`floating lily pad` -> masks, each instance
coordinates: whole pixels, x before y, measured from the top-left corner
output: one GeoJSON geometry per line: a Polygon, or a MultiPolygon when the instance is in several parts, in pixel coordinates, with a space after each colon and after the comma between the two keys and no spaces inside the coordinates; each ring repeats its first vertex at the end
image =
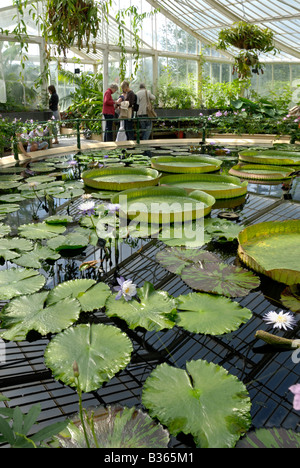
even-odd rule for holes
{"type": "Polygon", "coordinates": [[[165,176],[160,179],[160,185],[177,186],[175,187],[184,188],[188,194],[189,193],[195,190],[199,190],[207,193],[211,195],[216,199],[223,199],[239,197],[247,193],[248,182],[242,182],[236,177],[220,175],[203,174],[177,174],[179,175],[165,176]]]}
{"type": "Polygon", "coordinates": [[[22,269],[10,268],[12,269],[0,271],[0,300],[9,300],[15,297],[35,293],[43,287],[45,283],[45,278],[42,274],[41,276],[38,271],[31,269],[22,269]]]}
{"type": "Polygon", "coordinates": [[[269,449],[288,448],[300,448],[300,434],[288,429],[280,428],[263,428],[248,432],[245,436],[238,441],[235,448],[258,449],[265,448],[269,449]]]}
{"type": "Polygon", "coordinates": [[[292,168],[286,167],[282,167],[278,165],[261,165],[259,164],[253,165],[238,165],[234,166],[229,170],[229,174],[239,177],[243,179],[262,180],[268,181],[277,180],[283,180],[291,178],[290,174],[295,170],[292,168]]]}
{"type": "Polygon", "coordinates": [[[109,286],[104,283],[98,283],[94,280],[88,279],[80,279],[63,282],[51,290],[47,299],[47,304],[53,304],[60,301],[65,298],[70,297],[77,299],[79,301],[82,311],[87,312],[103,308],[107,299],[111,293],[109,286]]]}
{"type": "Polygon", "coordinates": [[[134,329],[138,327],[142,327],[150,331],[156,331],[164,329],[170,329],[174,327],[176,315],[176,300],[165,291],[156,291],[151,283],[145,282],[142,288],[137,289],[138,302],[135,298],[127,302],[122,296],[120,300],[116,300],[117,294],[113,294],[106,302],[106,314],[110,317],[116,316],[121,318],[127,322],[129,328],[134,329]]]}
{"type": "Polygon", "coordinates": [[[4,190],[2,191],[13,189],[19,187],[21,183],[17,181],[2,181],[4,180],[0,181],[0,190],[4,190]]]}
{"type": "MultiPolygon", "coordinates": [[[[87,415],[93,422],[93,434],[89,425],[86,425],[87,434],[90,448],[116,448],[122,449],[127,448],[131,449],[136,448],[167,448],[169,441],[169,434],[160,424],[155,422],[147,413],[137,409],[135,407],[129,408],[114,405],[116,406],[101,407],[88,411],[87,415]]],[[[57,436],[60,444],[63,448],[87,448],[87,445],[80,416],[78,415],[73,418],[66,429],[57,436]]]]}
{"type": "Polygon", "coordinates": [[[6,239],[1,238],[0,241],[0,258],[2,258],[7,261],[8,260],[12,260],[17,258],[20,257],[20,253],[23,251],[27,252],[33,249],[33,244],[29,241],[25,239],[18,238],[6,239]]]}
{"type": "Polygon", "coordinates": [[[4,215],[18,211],[20,208],[21,207],[17,204],[3,204],[5,205],[0,205],[0,215],[4,215]]]}
{"type": "Polygon", "coordinates": [[[204,223],[205,231],[212,237],[216,239],[222,240],[223,239],[227,241],[232,241],[237,240],[239,234],[244,228],[244,226],[235,223],[228,220],[222,219],[205,219],[204,223]]]}
{"type": "Polygon", "coordinates": [[[291,311],[296,313],[300,313],[300,286],[298,285],[291,285],[284,290],[281,295],[281,301],[284,306],[291,311]]]}
{"type": "Polygon", "coordinates": [[[1,195],[0,198],[0,202],[7,203],[13,203],[20,202],[24,200],[26,198],[19,194],[15,194],[13,193],[11,194],[1,195]]]}
{"type": "Polygon", "coordinates": [[[176,247],[182,246],[188,248],[198,248],[203,246],[211,241],[211,236],[205,232],[203,220],[196,220],[195,222],[177,223],[169,227],[163,225],[158,237],[163,243],[171,247],[176,247]]]}
{"type": "Polygon", "coordinates": [[[283,166],[288,165],[292,166],[300,164],[300,156],[299,152],[294,152],[274,150],[255,151],[251,150],[247,150],[239,152],[239,160],[257,164],[276,165],[283,166]]]}
{"type": "Polygon", "coordinates": [[[164,224],[176,222],[186,222],[203,217],[210,213],[215,200],[212,196],[200,191],[195,191],[187,195],[184,189],[179,189],[172,187],[149,187],[124,191],[112,198],[112,203],[120,204],[119,216],[135,219],[143,223],[164,224]]]}
{"type": "Polygon", "coordinates": [[[73,189],[69,188],[62,192],[56,193],[55,194],[55,198],[64,199],[71,199],[79,197],[83,195],[84,194],[84,190],[79,188],[75,188],[73,189]]]}
{"type": "Polygon", "coordinates": [[[250,291],[257,288],[260,284],[260,279],[251,272],[239,267],[232,265],[228,265],[224,263],[205,263],[203,264],[195,264],[184,268],[181,274],[183,281],[195,290],[222,295],[228,297],[243,297],[250,293],[250,291]]]}
{"type": "Polygon", "coordinates": [[[49,217],[44,221],[48,224],[54,225],[59,224],[67,225],[73,221],[73,219],[71,216],[67,215],[54,215],[49,217]]]}
{"type": "Polygon", "coordinates": [[[79,371],[79,383],[80,387],[83,392],[90,392],[95,391],[101,387],[103,383],[108,381],[114,377],[116,373],[123,369],[129,364],[133,348],[132,344],[127,335],[114,326],[99,324],[86,325],[80,325],[68,329],[54,337],[47,347],[44,355],[46,366],[52,370],[54,378],[63,382],[67,385],[74,387],[76,384],[73,369],[74,362],[77,363],[79,371]]]}
{"type": "Polygon", "coordinates": [[[11,228],[8,226],[2,223],[0,223],[0,238],[5,236],[7,235],[11,232],[11,228]]]}
{"type": "Polygon", "coordinates": [[[185,370],[172,367],[166,364],[158,365],[146,380],[143,389],[142,400],[143,404],[149,411],[150,416],[157,419],[168,428],[171,434],[175,436],[182,432],[193,436],[197,448],[233,448],[243,433],[247,432],[251,425],[251,417],[250,413],[251,405],[250,398],[246,388],[236,377],[229,374],[224,368],[202,360],[187,362],[185,370]]]}
{"type": "Polygon", "coordinates": [[[300,249],[300,220],[291,220],[287,221],[275,221],[255,224],[244,229],[239,235],[239,245],[238,252],[241,259],[248,267],[271,278],[276,281],[289,285],[300,283],[300,272],[299,255],[297,255],[300,249]]]}
{"type": "Polygon", "coordinates": [[[49,240],[47,244],[50,248],[58,252],[63,250],[67,250],[72,249],[72,250],[86,248],[89,243],[89,239],[86,237],[78,233],[71,232],[70,234],[57,236],[49,240]]]}
{"type": "Polygon", "coordinates": [[[34,224],[34,223],[23,225],[20,226],[18,230],[20,235],[26,238],[35,240],[36,239],[50,239],[54,237],[64,233],[66,229],[66,227],[62,225],[52,225],[44,222],[42,223],[38,223],[34,224]]]}
{"type": "Polygon", "coordinates": [[[82,177],[86,186],[102,190],[120,191],[134,188],[152,186],[158,184],[160,174],[157,170],[142,168],[117,167],[113,168],[94,169],[83,172],[82,177]]]}
{"type": "Polygon", "coordinates": [[[163,267],[172,273],[180,275],[185,267],[193,264],[211,262],[218,262],[219,258],[213,254],[209,252],[202,250],[198,249],[194,249],[178,248],[175,247],[171,248],[167,248],[161,251],[156,254],[156,261],[160,263],[163,267]]]}
{"type": "Polygon", "coordinates": [[[204,173],[215,172],[219,170],[223,162],[215,158],[210,157],[203,155],[199,156],[159,156],[151,158],[151,165],[153,168],[163,172],[182,173],[204,173]]]}
{"type": "Polygon", "coordinates": [[[242,324],[247,322],[252,317],[252,313],[249,309],[241,307],[238,303],[231,300],[225,297],[201,293],[191,293],[187,295],[178,296],[178,325],[192,333],[197,333],[213,335],[220,335],[237,330],[242,324]]]}
{"type": "Polygon", "coordinates": [[[3,308],[0,316],[2,323],[2,328],[8,329],[1,334],[2,338],[15,341],[24,341],[29,331],[34,330],[45,336],[49,333],[58,333],[72,325],[79,317],[80,311],[80,304],[74,299],[68,298],[64,299],[57,303],[47,306],[46,302],[48,291],[39,293],[13,299],[8,305],[3,308]]]}
{"type": "Polygon", "coordinates": [[[38,269],[42,267],[41,260],[58,260],[60,257],[60,255],[49,247],[35,244],[34,249],[31,251],[20,256],[14,261],[17,265],[29,268],[36,268],[38,269]]]}

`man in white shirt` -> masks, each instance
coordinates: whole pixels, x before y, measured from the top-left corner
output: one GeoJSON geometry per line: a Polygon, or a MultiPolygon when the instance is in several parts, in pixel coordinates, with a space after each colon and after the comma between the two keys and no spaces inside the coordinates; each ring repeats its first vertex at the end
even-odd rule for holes
{"type": "Polygon", "coordinates": [[[147,96],[148,94],[149,101],[153,101],[157,98],[148,90],[147,90],[144,84],[140,84],[140,90],[136,93],[138,98],[138,102],[139,108],[137,112],[137,117],[141,120],[139,121],[141,132],[141,140],[149,140],[152,130],[152,120],[149,119],[147,112],[147,105],[148,101],[147,96]]]}

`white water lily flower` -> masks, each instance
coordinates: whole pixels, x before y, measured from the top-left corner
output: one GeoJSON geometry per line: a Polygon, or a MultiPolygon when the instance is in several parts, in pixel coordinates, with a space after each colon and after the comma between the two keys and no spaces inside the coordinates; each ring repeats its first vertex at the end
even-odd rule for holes
{"type": "Polygon", "coordinates": [[[115,291],[119,291],[116,297],[116,301],[122,297],[127,301],[131,300],[133,296],[135,296],[137,292],[136,285],[131,281],[133,280],[126,280],[123,277],[117,278],[117,283],[118,281],[119,286],[115,287],[114,288],[115,291]]]}
{"type": "Polygon", "coordinates": [[[94,214],[95,214],[95,203],[92,201],[87,201],[89,202],[85,202],[79,205],[78,209],[84,213],[90,216],[94,214]]]}
{"type": "Polygon", "coordinates": [[[277,328],[286,330],[288,329],[292,329],[297,323],[296,319],[294,318],[292,314],[288,313],[284,313],[282,310],[278,313],[274,312],[276,311],[271,311],[266,314],[265,315],[263,319],[267,323],[273,325],[273,328],[277,328]]]}

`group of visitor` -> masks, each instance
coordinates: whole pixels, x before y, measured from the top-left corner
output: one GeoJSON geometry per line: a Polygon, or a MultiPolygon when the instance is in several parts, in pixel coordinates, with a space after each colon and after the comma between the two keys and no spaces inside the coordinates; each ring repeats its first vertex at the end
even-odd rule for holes
{"type": "Polygon", "coordinates": [[[133,117],[136,115],[139,119],[139,123],[141,135],[141,140],[149,140],[152,130],[152,121],[149,117],[149,110],[151,107],[151,103],[157,98],[148,90],[144,84],[140,84],[139,91],[136,93],[131,89],[128,81],[123,81],[121,85],[122,94],[117,99],[113,99],[113,95],[117,92],[119,88],[118,84],[112,83],[105,93],[103,101],[103,115],[106,124],[105,126],[104,141],[109,142],[114,141],[113,130],[113,122],[117,117],[119,120],[119,127],[116,139],[116,141],[121,141],[134,140],[135,131],[134,133],[133,117]]]}

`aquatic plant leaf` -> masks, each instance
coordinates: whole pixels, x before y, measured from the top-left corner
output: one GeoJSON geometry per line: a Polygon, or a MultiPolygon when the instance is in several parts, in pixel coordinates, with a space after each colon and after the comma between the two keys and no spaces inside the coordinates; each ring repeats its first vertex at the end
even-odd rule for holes
{"type": "Polygon", "coordinates": [[[73,189],[69,188],[62,192],[60,192],[55,194],[55,198],[65,199],[69,199],[76,198],[83,195],[84,194],[84,190],[79,188],[75,188],[73,189]]]}
{"type": "Polygon", "coordinates": [[[39,274],[38,271],[31,269],[22,269],[10,268],[12,269],[0,271],[0,300],[9,300],[15,297],[23,295],[35,293],[44,286],[46,280],[44,276],[39,274]]]}
{"type": "Polygon", "coordinates": [[[44,222],[40,223],[33,223],[29,224],[21,225],[18,230],[20,235],[26,238],[35,240],[36,239],[49,239],[57,236],[64,233],[66,229],[66,227],[62,225],[51,225],[44,222]]]}
{"type": "Polygon", "coordinates": [[[233,222],[228,220],[218,219],[208,219],[204,221],[204,227],[206,232],[214,238],[221,239],[225,239],[228,241],[232,241],[237,239],[239,234],[244,228],[244,226],[239,225],[233,222]]]}
{"type": "Polygon", "coordinates": [[[25,340],[29,331],[34,330],[45,336],[49,333],[57,333],[69,327],[79,318],[80,310],[80,304],[74,299],[70,298],[66,298],[57,303],[48,306],[46,302],[48,291],[20,297],[14,299],[6,306],[2,310],[0,317],[2,321],[2,328],[8,329],[1,334],[2,338],[9,340],[20,341],[25,340]]]}
{"type": "Polygon", "coordinates": [[[111,291],[108,285],[104,283],[97,283],[86,291],[86,292],[76,297],[80,303],[82,311],[87,312],[103,308],[105,305],[106,301],[111,294],[111,291]]]}
{"type": "Polygon", "coordinates": [[[6,261],[12,260],[17,258],[20,256],[20,252],[23,251],[29,251],[33,249],[33,244],[29,241],[25,239],[15,238],[9,239],[5,238],[5,239],[1,238],[3,239],[0,239],[0,258],[2,258],[6,261]]]}
{"type": "Polygon", "coordinates": [[[38,269],[42,267],[41,260],[57,260],[61,257],[58,253],[46,246],[43,246],[36,244],[31,252],[22,255],[13,262],[21,266],[29,268],[38,268],[38,269]]]}
{"type": "Polygon", "coordinates": [[[300,313],[300,286],[298,285],[291,285],[284,290],[281,295],[281,301],[284,306],[291,311],[296,313],[300,313]]]}
{"type": "Polygon", "coordinates": [[[248,226],[239,234],[239,242],[238,253],[241,260],[250,268],[257,272],[265,275],[278,282],[288,285],[292,285],[300,283],[300,272],[299,255],[298,255],[300,244],[300,220],[295,219],[293,220],[264,222],[248,226]]]}
{"type": "Polygon", "coordinates": [[[167,227],[163,226],[161,231],[158,237],[163,243],[171,247],[182,246],[188,248],[199,248],[211,241],[211,236],[205,232],[204,227],[202,223],[190,223],[188,222],[181,225],[179,224],[176,226],[167,227]]]}
{"type": "Polygon", "coordinates": [[[88,238],[78,233],[73,232],[66,235],[63,235],[57,236],[49,240],[48,239],[47,245],[52,249],[56,251],[58,251],[70,249],[79,249],[83,248],[87,246],[89,242],[88,238]]]}
{"type": "Polygon", "coordinates": [[[280,428],[262,428],[255,431],[251,431],[246,434],[243,438],[238,441],[235,448],[300,448],[300,434],[288,429],[280,428]]]}
{"type": "Polygon", "coordinates": [[[73,369],[74,362],[77,363],[79,371],[79,386],[83,392],[90,392],[99,389],[103,383],[108,381],[113,378],[115,374],[126,367],[130,361],[133,348],[132,344],[128,336],[116,327],[102,324],[85,324],[70,328],[59,334],[54,337],[45,350],[45,365],[52,370],[54,378],[63,382],[67,385],[74,387],[76,384],[73,369]]]}
{"type": "Polygon", "coordinates": [[[251,403],[246,387],[236,377],[231,375],[222,367],[202,360],[186,362],[186,370],[172,367],[164,363],[157,366],[147,379],[143,387],[142,400],[143,405],[148,409],[151,417],[156,418],[167,427],[171,434],[175,436],[182,432],[186,434],[192,434],[197,447],[204,448],[233,448],[243,433],[250,429],[251,421],[250,411],[251,403]]]}
{"type": "Polygon", "coordinates": [[[251,319],[252,313],[249,309],[241,307],[238,303],[231,300],[225,297],[202,293],[191,293],[186,295],[182,295],[177,298],[178,302],[177,311],[178,309],[178,318],[177,325],[193,333],[197,333],[213,335],[220,335],[237,330],[241,325],[251,319]]]}
{"type": "Polygon", "coordinates": [[[68,224],[72,222],[73,220],[73,218],[71,216],[67,215],[54,215],[49,217],[44,221],[48,224],[68,224]]]}
{"type": "Polygon", "coordinates": [[[223,295],[227,297],[242,297],[247,295],[253,289],[257,288],[260,284],[260,279],[251,272],[242,268],[222,263],[206,263],[203,265],[199,264],[195,264],[184,268],[181,274],[183,281],[195,290],[216,294],[223,295]]]}
{"type": "Polygon", "coordinates": [[[210,262],[219,262],[219,258],[213,254],[204,250],[198,249],[189,249],[177,247],[173,247],[171,248],[166,248],[156,254],[156,261],[160,263],[164,268],[171,272],[175,274],[180,275],[183,269],[187,266],[199,262],[203,263],[210,262]]]}
{"type": "Polygon", "coordinates": [[[48,305],[58,302],[63,299],[68,297],[77,298],[84,293],[90,288],[96,284],[96,281],[91,279],[75,279],[77,280],[72,280],[61,283],[53,288],[49,293],[47,300],[48,305]]]}
{"type": "MultiPolygon", "coordinates": [[[[147,413],[137,409],[134,407],[128,408],[116,405],[105,407],[99,407],[92,411],[88,411],[87,416],[93,423],[94,432],[97,442],[96,446],[90,426],[86,423],[89,443],[91,448],[167,448],[169,440],[169,434],[161,425],[153,420],[147,413]]],[[[78,414],[72,420],[66,428],[57,437],[62,448],[87,448],[86,440],[84,435],[82,423],[78,414]]]]}
{"type": "Polygon", "coordinates": [[[5,205],[0,205],[0,215],[2,215],[12,213],[18,211],[20,208],[21,207],[17,204],[3,204],[5,205]]]}
{"type": "Polygon", "coordinates": [[[5,236],[11,232],[11,228],[8,226],[2,223],[0,223],[0,238],[5,236]]]}
{"type": "Polygon", "coordinates": [[[135,298],[127,302],[122,296],[120,300],[116,300],[117,294],[114,294],[107,299],[106,306],[106,313],[109,317],[116,316],[121,318],[127,322],[129,328],[134,329],[137,327],[142,327],[150,331],[156,331],[164,329],[169,329],[174,328],[176,316],[176,309],[177,301],[165,291],[156,291],[153,285],[149,282],[145,282],[142,288],[137,289],[138,302],[135,298]]]}
{"type": "Polygon", "coordinates": [[[17,203],[22,201],[26,198],[19,194],[15,194],[13,193],[11,194],[1,195],[0,198],[0,202],[9,203],[17,203]]]}
{"type": "Polygon", "coordinates": [[[0,190],[8,190],[13,189],[19,187],[21,183],[17,181],[5,181],[1,180],[0,183],[0,190]]]}

